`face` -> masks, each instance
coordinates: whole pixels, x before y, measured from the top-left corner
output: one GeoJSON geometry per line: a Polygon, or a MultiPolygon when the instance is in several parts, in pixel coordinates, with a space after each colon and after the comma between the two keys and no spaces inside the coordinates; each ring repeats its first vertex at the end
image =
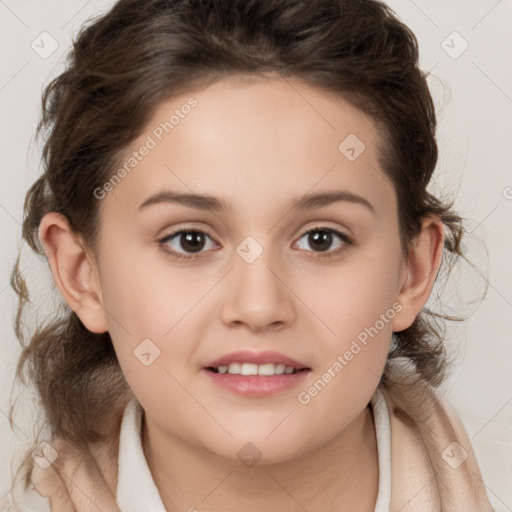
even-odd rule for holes
{"type": "Polygon", "coordinates": [[[120,166],[120,179],[99,190],[101,225],[96,264],[110,333],[126,380],[145,410],[148,424],[162,435],[233,460],[244,443],[253,443],[270,463],[301,455],[339,434],[362,414],[377,386],[386,361],[403,271],[395,191],[378,164],[379,131],[371,119],[342,99],[294,81],[231,78],[160,104],[143,134],[131,146],[120,166]]]}

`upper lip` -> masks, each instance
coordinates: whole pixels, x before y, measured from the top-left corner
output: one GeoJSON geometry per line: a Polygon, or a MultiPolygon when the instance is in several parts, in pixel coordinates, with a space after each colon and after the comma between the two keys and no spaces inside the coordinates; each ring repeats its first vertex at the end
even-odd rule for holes
{"type": "Polygon", "coordinates": [[[294,368],[298,370],[308,368],[308,366],[281,353],[274,351],[261,351],[239,350],[225,355],[206,364],[204,368],[216,368],[223,365],[228,365],[232,363],[251,363],[260,365],[263,364],[283,364],[294,368]]]}

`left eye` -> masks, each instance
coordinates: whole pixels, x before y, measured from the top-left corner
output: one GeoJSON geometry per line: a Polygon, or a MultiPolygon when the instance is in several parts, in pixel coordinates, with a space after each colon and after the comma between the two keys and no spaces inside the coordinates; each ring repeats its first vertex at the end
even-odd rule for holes
{"type": "MultiPolygon", "coordinates": [[[[334,229],[328,229],[316,228],[318,229],[313,229],[307,232],[299,239],[297,243],[301,242],[304,238],[314,252],[325,252],[331,249],[340,249],[344,245],[352,243],[348,236],[334,229]],[[335,237],[341,240],[336,247],[332,248],[333,241],[335,237]]],[[[331,252],[339,252],[335,250],[331,252]]]]}

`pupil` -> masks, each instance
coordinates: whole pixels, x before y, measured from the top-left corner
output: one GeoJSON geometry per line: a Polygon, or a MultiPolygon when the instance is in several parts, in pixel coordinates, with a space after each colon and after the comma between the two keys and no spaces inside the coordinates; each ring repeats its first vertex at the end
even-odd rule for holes
{"type": "Polygon", "coordinates": [[[314,231],[309,236],[309,242],[313,248],[316,244],[318,251],[323,251],[328,250],[332,242],[332,233],[325,231],[314,231]]]}
{"type": "Polygon", "coordinates": [[[196,232],[190,232],[182,234],[181,247],[186,250],[190,249],[190,252],[196,252],[200,251],[203,247],[204,243],[204,238],[202,233],[196,232]],[[187,249],[187,245],[189,246],[187,249]]]}

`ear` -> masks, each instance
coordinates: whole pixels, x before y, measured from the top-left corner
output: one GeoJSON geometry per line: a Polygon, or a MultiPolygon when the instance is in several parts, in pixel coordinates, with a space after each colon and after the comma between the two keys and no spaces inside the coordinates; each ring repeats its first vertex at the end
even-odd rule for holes
{"type": "Polygon", "coordinates": [[[99,333],[107,331],[106,313],[102,305],[100,282],[95,261],[86,249],[85,245],[73,232],[66,217],[58,212],[50,212],[43,217],[40,223],[38,233],[47,255],[55,283],[67,304],[77,314],[84,325],[90,332],[99,333]]]}
{"type": "Polygon", "coordinates": [[[412,242],[406,262],[401,286],[397,301],[403,306],[392,321],[392,331],[398,332],[410,327],[430,296],[442,260],[444,240],[444,225],[438,217],[430,217],[424,220],[421,231],[412,242]]]}

